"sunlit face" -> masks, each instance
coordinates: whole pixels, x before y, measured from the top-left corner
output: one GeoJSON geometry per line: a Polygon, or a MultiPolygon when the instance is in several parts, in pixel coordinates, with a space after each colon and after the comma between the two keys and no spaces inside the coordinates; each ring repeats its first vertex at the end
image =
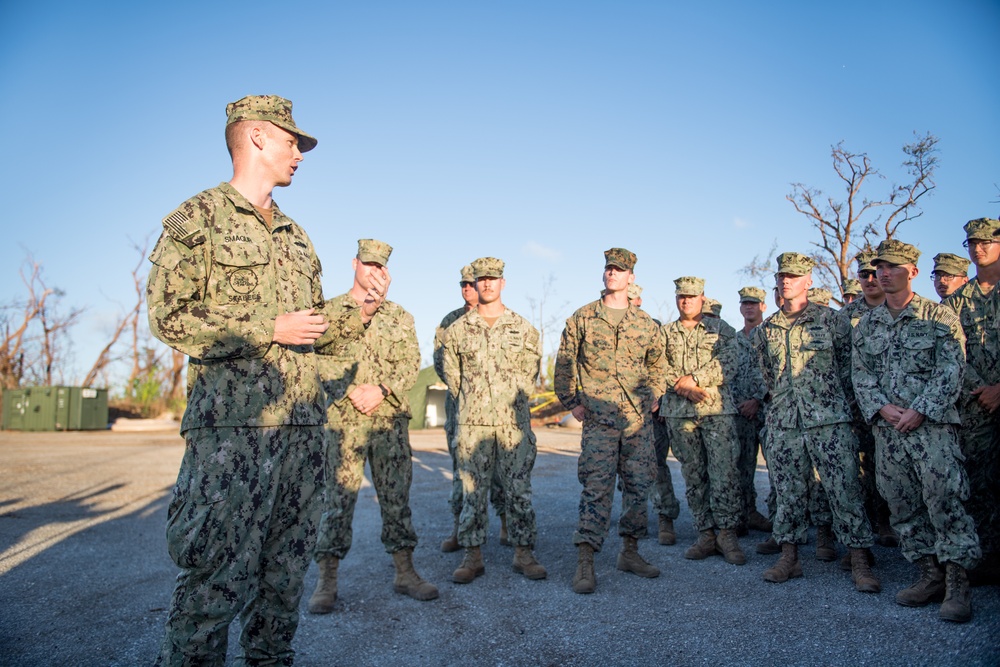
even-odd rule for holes
{"type": "Polygon", "coordinates": [[[805,295],[812,284],[812,279],[811,274],[802,275],[798,275],[787,273],[777,273],[777,286],[779,295],[785,300],[794,300],[805,295]]]}
{"type": "Polygon", "coordinates": [[[479,300],[475,281],[463,281],[461,284],[461,289],[462,297],[467,307],[472,307],[478,304],[479,300]]]}
{"type": "Polygon", "coordinates": [[[628,285],[634,281],[634,274],[630,271],[611,265],[606,265],[603,275],[603,282],[606,289],[610,292],[619,292],[627,289],[628,285]]]}
{"type": "Polygon", "coordinates": [[[682,320],[691,320],[695,319],[701,314],[704,304],[704,295],[676,295],[676,304],[682,320]]]}
{"type": "Polygon", "coordinates": [[[876,272],[874,268],[862,270],[858,272],[858,279],[860,283],[863,294],[870,301],[880,301],[884,296],[883,290],[879,283],[876,272]]]}
{"type": "Polygon", "coordinates": [[[913,264],[893,264],[884,261],[880,261],[875,264],[878,281],[882,290],[886,295],[890,295],[905,292],[909,289],[910,280],[917,275],[918,270],[913,264]]]}
{"type": "Polygon", "coordinates": [[[263,157],[273,181],[276,186],[287,186],[292,182],[292,178],[298,167],[298,163],[302,161],[303,156],[298,147],[298,137],[275,125],[268,123],[263,127],[266,138],[263,148],[263,157]]]}
{"type": "Polygon", "coordinates": [[[506,284],[504,278],[486,277],[477,278],[476,285],[476,289],[478,296],[478,304],[485,305],[493,303],[499,300],[502,290],[506,284]]]}
{"type": "Polygon", "coordinates": [[[752,301],[741,301],[739,307],[740,312],[744,319],[745,323],[755,323],[762,320],[762,315],[766,306],[762,302],[752,301]]]}
{"type": "Polygon", "coordinates": [[[938,271],[933,271],[932,276],[935,291],[942,300],[959,289],[969,281],[967,275],[954,275],[938,271]]]}
{"type": "Polygon", "coordinates": [[[970,239],[965,242],[968,248],[969,256],[973,263],[978,267],[984,267],[989,266],[1000,260],[1000,240],[988,240],[970,239]]]}
{"type": "Polygon", "coordinates": [[[385,270],[383,266],[376,262],[363,262],[356,258],[351,262],[355,272],[355,281],[362,289],[366,291],[372,288],[371,275],[374,272],[378,272],[385,276],[385,270]]]}

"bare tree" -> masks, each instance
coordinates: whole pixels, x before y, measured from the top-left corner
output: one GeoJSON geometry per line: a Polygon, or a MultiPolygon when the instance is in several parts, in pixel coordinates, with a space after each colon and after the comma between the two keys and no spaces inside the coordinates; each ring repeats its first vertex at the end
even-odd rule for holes
{"type": "MultiPolygon", "coordinates": [[[[833,167],[842,188],[842,197],[827,196],[821,190],[798,183],[792,183],[792,192],[785,197],[819,233],[819,240],[811,242],[815,249],[810,255],[816,263],[816,284],[829,289],[836,296],[842,296],[843,283],[850,275],[851,261],[860,249],[877,245],[879,240],[893,238],[901,225],[922,215],[920,200],[935,189],[934,175],[938,164],[938,138],[928,133],[901,147],[906,157],[903,166],[907,176],[904,182],[891,185],[886,193],[871,198],[867,193],[872,187],[872,182],[886,179],[873,165],[868,155],[847,150],[843,141],[831,147],[833,167]]],[[[752,264],[744,268],[745,273],[758,277],[774,271],[769,260],[766,266],[756,258],[752,264]]]]}
{"type": "Polygon", "coordinates": [[[555,313],[549,315],[547,319],[545,314],[546,308],[554,294],[553,285],[555,281],[555,276],[551,274],[542,281],[540,290],[533,295],[526,296],[532,315],[531,320],[539,330],[540,336],[539,346],[541,354],[539,365],[538,384],[541,389],[547,389],[546,357],[547,359],[545,344],[546,334],[554,331],[556,327],[560,326],[563,318],[562,313],[569,302],[564,303],[556,309],[555,313]]]}

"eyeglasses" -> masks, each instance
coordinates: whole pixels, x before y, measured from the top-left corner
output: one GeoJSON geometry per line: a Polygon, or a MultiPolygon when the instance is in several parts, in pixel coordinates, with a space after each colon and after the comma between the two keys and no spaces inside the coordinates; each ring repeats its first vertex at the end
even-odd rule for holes
{"type": "Polygon", "coordinates": [[[950,282],[958,279],[962,277],[957,275],[950,274],[937,271],[932,271],[931,275],[932,279],[942,280],[942,282],[950,282]]]}
{"type": "Polygon", "coordinates": [[[469,287],[475,287],[475,283],[473,282],[467,281],[463,281],[459,284],[462,288],[469,287]]]}
{"type": "Polygon", "coordinates": [[[863,270],[858,272],[858,276],[860,280],[867,280],[876,278],[876,270],[863,270]]]}
{"type": "Polygon", "coordinates": [[[962,243],[963,247],[967,249],[971,247],[982,246],[987,246],[996,243],[1000,243],[1000,241],[989,239],[968,239],[962,243]]]}

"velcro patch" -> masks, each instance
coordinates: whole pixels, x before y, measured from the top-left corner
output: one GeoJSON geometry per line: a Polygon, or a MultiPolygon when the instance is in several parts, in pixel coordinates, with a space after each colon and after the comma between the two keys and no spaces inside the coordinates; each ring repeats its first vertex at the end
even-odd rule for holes
{"type": "Polygon", "coordinates": [[[178,240],[183,241],[194,235],[198,230],[196,226],[191,225],[189,216],[180,209],[177,209],[162,220],[165,230],[172,236],[178,240]]]}

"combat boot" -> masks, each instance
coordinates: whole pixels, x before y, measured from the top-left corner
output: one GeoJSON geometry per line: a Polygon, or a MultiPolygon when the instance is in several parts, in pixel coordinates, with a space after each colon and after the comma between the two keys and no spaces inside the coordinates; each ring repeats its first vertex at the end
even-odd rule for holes
{"type": "Polygon", "coordinates": [[[340,559],[327,554],[320,557],[317,563],[319,571],[319,577],[316,588],[308,602],[308,611],[313,614],[328,614],[332,612],[337,595],[337,575],[340,559]]]}
{"type": "Polygon", "coordinates": [[[590,594],[594,592],[596,588],[596,577],[594,569],[594,550],[591,544],[585,543],[581,543],[578,548],[578,566],[572,582],[572,588],[575,593],[582,594],[590,594]]]}
{"type": "Polygon", "coordinates": [[[394,589],[396,593],[404,594],[419,601],[429,601],[437,598],[439,594],[438,589],[432,584],[422,579],[415,570],[412,561],[413,548],[406,548],[395,552],[392,555],[396,572],[394,582],[394,589]]]}
{"type": "MultiPolygon", "coordinates": [[[[839,562],[840,569],[848,572],[852,571],[852,556],[849,549],[840,559],[839,562]]],[[[870,548],[865,548],[864,550],[866,554],[868,565],[871,567],[875,567],[876,561],[874,554],[870,548]]]]}
{"type": "Polygon", "coordinates": [[[898,535],[891,526],[889,518],[889,511],[887,507],[882,507],[878,513],[877,520],[877,541],[880,546],[894,548],[899,546],[899,540],[898,535]]]}
{"type": "Polygon", "coordinates": [[[746,557],[739,544],[735,531],[731,529],[721,529],[716,541],[716,548],[723,556],[727,563],[735,565],[743,565],[746,561],[746,557]]]}
{"type": "Polygon", "coordinates": [[[936,560],[935,556],[925,556],[916,561],[920,574],[919,580],[909,587],[898,592],[895,599],[899,605],[911,607],[922,607],[931,602],[937,602],[943,600],[946,588],[945,581],[945,573],[936,560]]]}
{"type": "Polygon", "coordinates": [[[835,543],[835,538],[831,526],[827,525],[817,526],[816,535],[816,548],[815,553],[817,560],[831,562],[837,559],[835,543]]]}
{"type": "Polygon", "coordinates": [[[509,539],[507,524],[507,519],[506,514],[499,514],[500,524],[501,522],[499,541],[502,546],[511,546],[511,543],[509,539]]]}
{"type": "Polygon", "coordinates": [[[453,573],[453,583],[465,584],[470,583],[477,577],[485,574],[485,568],[481,554],[481,550],[479,546],[466,548],[465,555],[461,564],[453,573]]]}
{"type": "Polygon", "coordinates": [[[764,580],[774,583],[782,583],[791,578],[803,577],[803,573],[797,550],[797,545],[789,543],[783,543],[781,546],[781,556],[774,566],[764,571],[763,576],[764,580]]]}
{"type": "Polygon", "coordinates": [[[676,544],[676,533],[674,527],[673,520],[663,515],[659,515],[658,526],[658,542],[662,545],[672,545],[676,544]]]}
{"type": "Polygon", "coordinates": [[[687,559],[698,560],[707,558],[717,552],[716,543],[716,535],[714,529],[700,531],[698,540],[685,551],[684,556],[687,559]]]}
{"type": "Polygon", "coordinates": [[[748,516],[748,527],[752,530],[768,533],[772,531],[773,527],[772,522],[755,509],[750,512],[748,516]]]}
{"type": "Polygon", "coordinates": [[[856,589],[860,592],[879,593],[881,590],[880,581],[875,577],[870,568],[865,548],[850,548],[851,562],[852,567],[851,574],[856,589]]]}
{"type": "Polygon", "coordinates": [[[769,536],[766,540],[756,545],[755,550],[758,554],[768,555],[772,555],[781,553],[781,547],[776,542],[772,536],[769,536]]]}
{"type": "Polygon", "coordinates": [[[622,551],[618,554],[616,566],[619,571],[630,572],[646,578],[657,578],[660,574],[660,570],[643,559],[639,554],[637,550],[637,538],[630,536],[623,536],[623,546],[622,551]]]}
{"type": "Polygon", "coordinates": [[[515,553],[513,561],[513,570],[531,580],[538,580],[547,578],[547,571],[537,560],[531,548],[526,546],[515,546],[515,553]]]}
{"type": "Polygon", "coordinates": [[[939,617],[943,620],[963,623],[972,619],[971,598],[971,591],[966,570],[958,564],[951,562],[946,562],[945,582],[946,588],[945,596],[940,608],[939,617]]]}
{"type": "Polygon", "coordinates": [[[447,553],[451,553],[459,550],[461,547],[458,541],[459,516],[457,514],[454,519],[454,523],[453,530],[450,536],[443,541],[441,545],[441,551],[447,553]]]}

